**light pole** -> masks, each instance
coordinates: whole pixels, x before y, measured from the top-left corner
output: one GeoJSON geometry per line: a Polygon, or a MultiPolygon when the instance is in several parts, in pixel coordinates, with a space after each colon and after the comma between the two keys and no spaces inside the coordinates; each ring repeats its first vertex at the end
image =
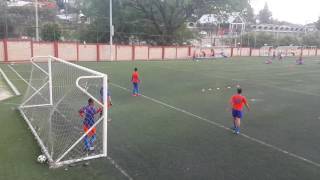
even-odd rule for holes
{"type": "Polygon", "coordinates": [[[35,0],[35,10],[36,24],[36,41],[39,41],[39,24],[38,9],[38,0],[35,0]]]}
{"type": "Polygon", "coordinates": [[[110,20],[110,26],[109,24],[110,28],[110,44],[109,51],[110,57],[110,61],[113,61],[113,55],[112,51],[113,41],[114,29],[113,24],[113,20],[112,5],[112,0],[108,0],[110,1],[110,11],[109,9],[110,13],[110,18],[109,22],[110,20]]]}

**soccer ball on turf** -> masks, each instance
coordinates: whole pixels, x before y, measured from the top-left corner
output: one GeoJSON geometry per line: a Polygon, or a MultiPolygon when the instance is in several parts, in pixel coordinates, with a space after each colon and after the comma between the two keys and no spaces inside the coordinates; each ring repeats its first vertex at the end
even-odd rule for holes
{"type": "Polygon", "coordinates": [[[45,155],[39,155],[37,159],[38,162],[42,164],[43,163],[45,163],[47,159],[45,155]]]}

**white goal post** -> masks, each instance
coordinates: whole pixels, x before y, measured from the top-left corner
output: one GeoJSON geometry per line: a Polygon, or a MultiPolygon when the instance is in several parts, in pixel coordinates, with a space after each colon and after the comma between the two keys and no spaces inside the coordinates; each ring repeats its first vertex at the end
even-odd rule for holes
{"type": "Polygon", "coordinates": [[[108,76],[104,74],[61,59],[50,56],[39,56],[31,58],[31,64],[32,68],[27,89],[22,102],[19,108],[21,114],[27,123],[41,148],[42,152],[46,155],[50,167],[55,168],[65,165],[83,161],[107,156],[107,108],[108,76]],[[89,127],[84,121],[84,117],[80,117],[79,113],[80,109],[86,106],[89,98],[93,99],[96,109],[101,109],[102,112],[96,114],[92,123],[89,127]]]}

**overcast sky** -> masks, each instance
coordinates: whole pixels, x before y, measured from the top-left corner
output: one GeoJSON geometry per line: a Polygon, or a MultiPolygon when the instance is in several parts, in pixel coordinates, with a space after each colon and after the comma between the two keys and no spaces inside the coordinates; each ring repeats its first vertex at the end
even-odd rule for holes
{"type": "Polygon", "coordinates": [[[252,7],[254,8],[256,14],[262,9],[263,9],[265,2],[267,2],[270,10],[271,10],[273,14],[273,18],[294,23],[303,24],[310,23],[316,21],[320,15],[320,0],[251,0],[252,7]]]}

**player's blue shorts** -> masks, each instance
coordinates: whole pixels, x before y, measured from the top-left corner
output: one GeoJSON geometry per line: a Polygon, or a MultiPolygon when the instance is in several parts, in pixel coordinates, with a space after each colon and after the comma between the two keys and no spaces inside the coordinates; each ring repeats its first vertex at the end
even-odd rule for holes
{"type": "Polygon", "coordinates": [[[232,116],[235,118],[240,118],[240,120],[243,116],[243,112],[238,110],[232,109],[232,116]]]}

